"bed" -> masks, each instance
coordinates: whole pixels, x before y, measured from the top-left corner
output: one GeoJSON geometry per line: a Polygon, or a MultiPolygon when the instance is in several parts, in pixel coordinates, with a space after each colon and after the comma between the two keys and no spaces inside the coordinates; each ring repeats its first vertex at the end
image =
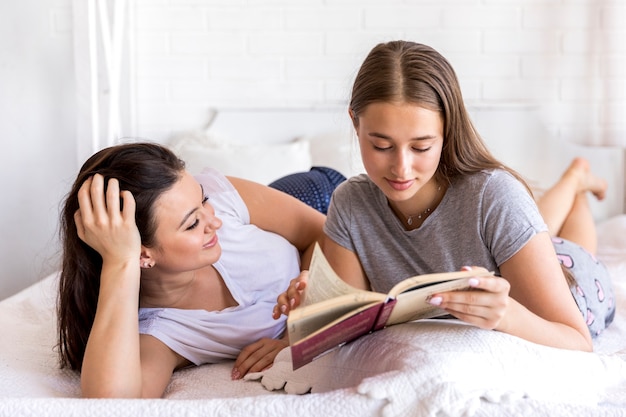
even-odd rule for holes
{"type": "MultiPolygon", "coordinates": [[[[196,416],[463,416],[611,416],[626,415],[626,216],[623,212],[623,161],[621,153],[607,170],[612,188],[620,188],[616,201],[622,205],[598,210],[599,259],[606,263],[612,274],[617,312],[614,323],[594,341],[594,353],[573,352],[536,345],[502,333],[478,329],[453,320],[429,320],[393,326],[350,343],[295,371],[291,370],[288,348],[281,352],[272,368],[239,381],[230,381],[231,362],[184,369],[175,373],[162,399],[81,399],[79,377],[76,373],[58,368],[55,347],[56,327],[54,306],[57,274],[53,274],[19,293],[0,302],[0,416],[98,416],[125,415],[158,417],[175,415],[196,416]]],[[[245,165],[258,175],[261,182],[268,182],[276,176],[321,164],[333,166],[349,175],[361,170],[353,151],[339,143],[336,132],[346,133],[343,125],[332,134],[323,131],[305,132],[300,140],[285,141],[288,132],[263,139],[264,147],[250,149],[250,144],[225,144],[226,126],[232,125],[225,116],[223,122],[212,126],[213,145],[207,149],[207,132],[186,132],[171,142],[172,147],[189,156],[189,167],[193,172],[201,161],[192,159],[204,151],[203,158],[213,158],[222,163],[237,154],[236,163],[219,167],[230,174],[248,176],[236,170],[245,165]],[[270,159],[263,161],[261,148],[290,162],[278,165],[284,172],[276,171],[277,164],[270,159]],[[250,154],[248,165],[240,163],[245,148],[250,154]],[[334,151],[321,155],[319,149],[330,145],[334,151]]],[[[519,158],[514,162],[522,167],[529,162],[519,158]]],[[[296,117],[292,117],[293,124],[303,127],[296,117]]],[[[585,153],[593,158],[595,149],[585,153]]]]}

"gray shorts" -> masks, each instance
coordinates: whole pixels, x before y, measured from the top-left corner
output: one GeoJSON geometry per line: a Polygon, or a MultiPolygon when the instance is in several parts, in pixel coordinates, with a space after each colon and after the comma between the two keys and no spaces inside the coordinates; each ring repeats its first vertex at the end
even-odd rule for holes
{"type": "Polygon", "coordinates": [[[560,262],[571,274],[576,282],[570,289],[593,337],[597,336],[613,321],[616,306],[610,276],[607,267],[599,261],[582,247],[567,240],[555,237],[552,241],[560,262]]]}

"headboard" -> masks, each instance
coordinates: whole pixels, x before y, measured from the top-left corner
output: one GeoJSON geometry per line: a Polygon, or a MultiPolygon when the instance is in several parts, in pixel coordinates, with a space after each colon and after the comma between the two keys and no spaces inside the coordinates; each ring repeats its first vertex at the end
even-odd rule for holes
{"type": "MultiPolygon", "coordinates": [[[[353,130],[345,107],[296,109],[227,109],[216,111],[205,131],[180,132],[172,140],[172,144],[192,138],[198,143],[208,140],[219,152],[210,155],[216,158],[217,167],[229,175],[242,176],[264,183],[271,181],[276,175],[290,173],[294,170],[307,170],[310,165],[326,165],[337,169],[347,176],[355,175],[363,171],[353,130]]],[[[605,200],[600,203],[592,199],[591,204],[596,220],[602,220],[625,212],[625,191],[624,150],[616,147],[595,147],[578,145],[558,138],[543,126],[536,106],[516,104],[512,105],[472,106],[468,109],[473,121],[482,137],[496,157],[522,174],[534,187],[543,188],[550,186],[561,174],[574,156],[583,156],[587,158],[596,174],[606,179],[609,185],[609,191],[605,200]]]]}

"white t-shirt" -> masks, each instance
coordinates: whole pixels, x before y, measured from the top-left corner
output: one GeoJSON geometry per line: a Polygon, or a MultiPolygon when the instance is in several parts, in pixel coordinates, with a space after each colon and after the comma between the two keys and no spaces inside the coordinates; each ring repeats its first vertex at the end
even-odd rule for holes
{"type": "Polygon", "coordinates": [[[208,203],[212,205],[217,216],[224,223],[218,232],[222,253],[220,259],[214,264],[238,305],[219,311],[191,310],[168,308],[140,308],[139,313],[139,332],[156,337],[175,352],[197,365],[236,358],[242,348],[264,337],[279,338],[285,329],[285,317],[275,321],[271,315],[277,296],[287,288],[290,280],[298,276],[300,271],[300,261],[298,249],[280,235],[265,231],[250,223],[249,213],[245,204],[230,182],[219,172],[209,169],[195,177],[209,197],[208,203]]]}

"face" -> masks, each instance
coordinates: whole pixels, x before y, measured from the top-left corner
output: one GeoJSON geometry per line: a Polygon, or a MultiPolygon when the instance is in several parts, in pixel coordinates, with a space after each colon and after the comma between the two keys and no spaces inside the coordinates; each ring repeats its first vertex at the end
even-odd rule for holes
{"type": "Polygon", "coordinates": [[[221,249],[218,242],[217,231],[222,225],[221,220],[215,216],[215,212],[201,186],[189,173],[185,172],[179,181],[169,190],[161,195],[156,203],[155,212],[157,225],[156,236],[157,247],[154,254],[156,266],[169,272],[178,272],[198,269],[214,263],[218,260],[221,254],[221,249]]]}
{"type": "Polygon", "coordinates": [[[414,104],[402,103],[397,104],[380,102],[368,105],[359,117],[356,131],[359,141],[363,163],[367,173],[371,179],[382,191],[391,203],[401,203],[411,200],[429,181],[434,188],[433,178],[440,160],[443,143],[443,121],[439,112],[432,111],[414,104]]]}

